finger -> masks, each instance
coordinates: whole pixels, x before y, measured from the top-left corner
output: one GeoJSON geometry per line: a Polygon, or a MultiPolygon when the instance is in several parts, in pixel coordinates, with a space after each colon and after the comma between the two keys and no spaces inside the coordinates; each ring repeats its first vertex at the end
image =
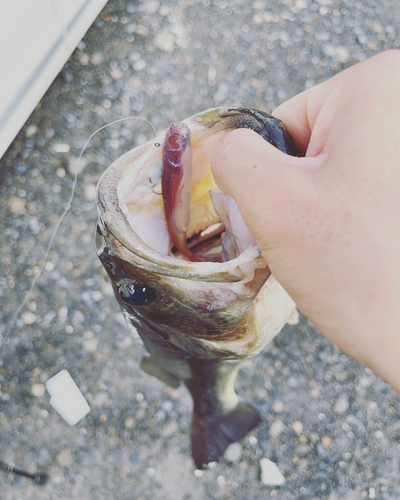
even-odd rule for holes
{"type": "Polygon", "coordinates": [[[398,111],[398,86],[392,84],[396,81],[400,81],[400,50],[384,52],[347,69],[328,80],[309,89],[287,101],[274,110],[272,114],[281,120],[293,138],[298,148],[308,156],[316,156],[325,150],[327,139],[331,131],[335,126],[335,120],[351,119],[354,114],[356,122],[360,122],[360,114],[367,109],[372,110],[376,113],[382,106],[382,102],[387,103],[389,94],[393,94],[391,101],[393,103],[391,109],[382,109],[382,123],[387,122],[387,117],[398,111]],[[382,89],[379,94],[375,89],[382,89]]]}
{"type": "Polygon", "coordinates": [[[246,223],[260,245],[266,244],[266,238],[270,243],[279,233],[285,234],[298,217],[299,210],[304,211],[309,204],[314,202],[316,194],[314,184],[311,180],[309,171],[319,167],[321,158],[298,158],[287,155],[272,146],[254,132],[246,129],[239,129],[228,134],[218,145],[212,155],[211,164],[216,182],[221,190],[231,195],[235,200],[246,223]]]}
{"type": "Polygon", "coordinates": [[[307,90],[287,101],[274,110],[273,115],[281,120],[293,138],[300,151],[304,152],[306,156],[316,156],[324,150],[325,142],[333,119],[335,115],[334,111],[335,101],[333,93],[335,86],[335,81],[332,79],[307,90]],[[318,128],[316,126],[318,119],[318,128]]]}

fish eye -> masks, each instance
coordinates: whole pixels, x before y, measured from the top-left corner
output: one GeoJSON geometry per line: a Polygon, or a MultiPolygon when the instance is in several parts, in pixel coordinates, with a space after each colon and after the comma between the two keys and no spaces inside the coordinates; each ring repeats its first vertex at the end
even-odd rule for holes
{"type": "Polygon", "coordinates": [[[130,283],[125,283],[119,287],[119,293],[122,300],[126,305],[135,306],[139,306],[150,305],[156,299],[155,293],[153,289],[145,285],[129,282],[130,283]]]}

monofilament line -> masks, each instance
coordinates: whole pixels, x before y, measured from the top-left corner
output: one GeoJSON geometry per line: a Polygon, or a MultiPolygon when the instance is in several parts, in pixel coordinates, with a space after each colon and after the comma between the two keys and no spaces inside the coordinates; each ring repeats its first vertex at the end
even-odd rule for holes
{"type": "Polygon", "coordinates": [[[74,176],[73,184],[70,196],[64,210],[58,220],[48,244],[43,261],[38,274],[33,280],[31,285],[22,302],[15,313],[10,326],[3,336],[0,335],[0,348],[5,340],[12,331],[21,312],[30,298],[37,282],[43,273],[45,265],[57,234],[60,226],[69,211],[71,207],[74,196],[77,183],[80,164],[84,153],[91,139],[98,133],[108,127],[118,123],[130,120],[141,120],[149,124],[153,130],[156,137],[157,135],[157,131],[151,122],[146,119],[141,117],[134,116],[132,117],[128,117],[116,120],[105,125],[96,130],[87,140],[80,154],[74,176]]]}

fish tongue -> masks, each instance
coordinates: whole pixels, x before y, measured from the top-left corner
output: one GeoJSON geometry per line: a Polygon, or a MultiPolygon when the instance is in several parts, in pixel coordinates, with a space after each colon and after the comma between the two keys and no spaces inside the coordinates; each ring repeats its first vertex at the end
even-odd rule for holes
{"type": "Polygon", "coordinates": [[[235,200],[229,195],[219,191],[213,190],[209,192],[213,205],[225,228],[225,233],[221,236],[222,254],[223,262],[237,257],[255,243],[255,239],[245,223],[241,215],[235,200]]]}

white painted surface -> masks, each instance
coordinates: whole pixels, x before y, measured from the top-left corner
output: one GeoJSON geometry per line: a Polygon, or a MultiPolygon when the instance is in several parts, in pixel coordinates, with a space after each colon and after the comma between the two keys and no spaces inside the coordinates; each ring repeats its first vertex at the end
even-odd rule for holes
{"type": "Polygon", "coordinates": [[[83,36],[107,1],[108,0],[15,0],[6,4],[0,17],[0,158],[29,116],[83,36]]]}

